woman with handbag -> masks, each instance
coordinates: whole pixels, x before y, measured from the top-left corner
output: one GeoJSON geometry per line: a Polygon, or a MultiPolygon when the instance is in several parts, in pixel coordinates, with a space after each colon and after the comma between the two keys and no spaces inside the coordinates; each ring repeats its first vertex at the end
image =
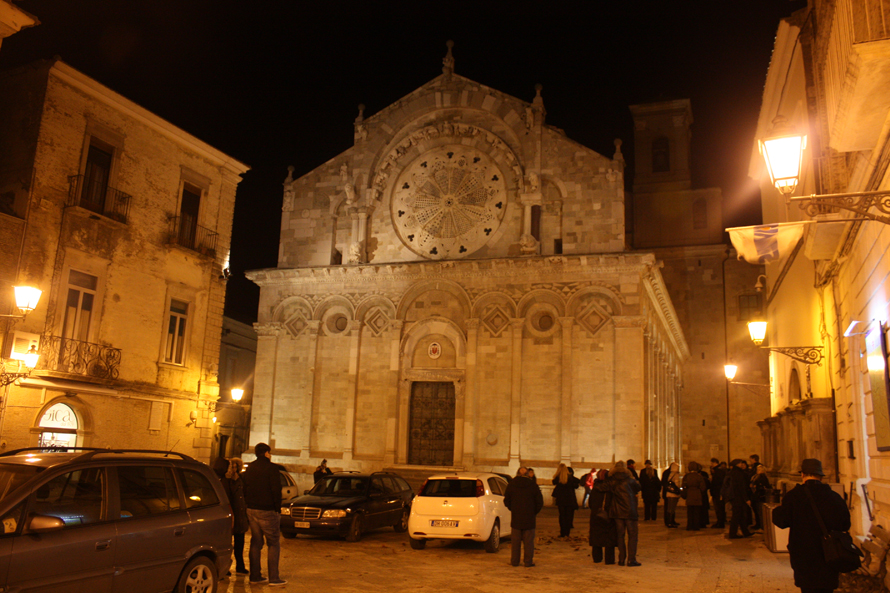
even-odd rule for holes
{"type": "Polygon", "coordinates": [[[686,500],[687,514],[687,525],[686,530],[691,531],[699,531],[703,525],[703,500],[705,496],[706,488],[705,481],[700,472],[701,466],[696,461],[691,461],[688,465],[688,471],[683,478],[682,483],[683,491],[680,495],[686,500]]]}
{"type": "Polygon", "coordinates": [[[672,462],[669,467],[664,473],[662,477],[663,491],[663,495],[665,503],[665,525],[669,528],[676,528],[680,526],[675,521],[675,516],[676,508],[682,492],[681,479],[678,463],[672,462]]]}
{"type": "Polygon", "coordinates": [[[804,593],[833,592],[838,586],[839,569],[826,558],[823,542],[833,532],[842,534],[850,529],[851,523],[850,514],[842,497],[821,481],[824,475],[820,459],[804,459],[801,468],[802,483],[796,486],[784,496],[781,505],[773,510],[772,521],[778,528],[790,528],[788,548],[796,586],[804,593]]]}
{"type": "Polygon", "coordinates": [[[555,499],[555,503],[559,511],[560,537],[569,537],[573,524],[574,513],[578,508],[577,498],[575,492],[579,486],[579,480],[574,477],[572,469],[567,467],[564,463],[560,463],[552,480],[554,486],[552,494],[555,499]]]}

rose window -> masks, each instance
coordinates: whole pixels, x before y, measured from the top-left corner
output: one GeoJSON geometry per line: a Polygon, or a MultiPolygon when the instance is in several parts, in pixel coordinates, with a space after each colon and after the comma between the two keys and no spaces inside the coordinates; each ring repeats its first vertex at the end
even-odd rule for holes
{"type": "Polygon", "coordinates": [[[501,171],[489,156],[473,148],[459,145],[446,145],[430,151],[417,158],[403,170],[396,182],[392,202],[392,217],[396,230],[404,244],[417,254],[430,259],[456,258],[465,257],[485,245],[499,226],[506,208],[505,185],[501,171]]]}

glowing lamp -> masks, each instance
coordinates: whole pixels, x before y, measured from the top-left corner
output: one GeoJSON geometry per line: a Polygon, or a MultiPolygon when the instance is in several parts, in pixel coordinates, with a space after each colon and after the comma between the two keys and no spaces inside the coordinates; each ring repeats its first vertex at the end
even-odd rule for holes
{"type": "Polygon", "coordinates": [[[233,388],[231,391],[231,396],[233,401],[238,402],[242,399],[245,390],[237,388],[233,388]]]}
{"type": "Polygon", "coordinates": [[[729,381],[733,380],[738,370],[738,366],[733,364],[725,364],[724,367],[725,376],[729,381]]]}
{"type": "Polygon", "coordinates": [[[788,195],[794,192],[798,183],[802,166],[803,151],[806,147],[807,136],[799,134],[787,121],[785,117],[779,116],[773,121],[773,127],[769,136],[759,141],[760,152],[764,158],[771,181],[781,194],[788,195]]]}
{"type": "Polygon", "coordinates": [[[42,291],[36,288],[27,286],[15,286],[14,289],[16,305],[21,311],[23,315],[26,315],[35,309],[42,293],[42,291]]]}
{"type": "Polygon", "coordinates": [[[752,321],[747,324],[750,336],[755,345],[760,346],[765,338],[767,323],[766,321],[752,321]]]}
{"type": "Polygon", "coordinates": [[[27,352],[23,355],[25,366],[30,369],[36,368],[40,356],[37,351],[36,347],[33,343],[27,352]]]}

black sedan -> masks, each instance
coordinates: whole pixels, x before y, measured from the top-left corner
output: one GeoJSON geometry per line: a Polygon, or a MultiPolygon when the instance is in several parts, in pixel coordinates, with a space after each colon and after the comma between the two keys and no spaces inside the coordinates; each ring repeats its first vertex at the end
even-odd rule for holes
{"type": "Polygon", "coordinates": [[[345,536],[347,541],[358,541],[364,532],[375,528],[392,526],[397,532],[406,532],[414,493],[406,481],[395,473],[377,472],[369,474],[347,472],[325,476],[306,494],[283,501],[281,511],[281,531],[284,537],[293,537],[298,534],[345,536]]]}

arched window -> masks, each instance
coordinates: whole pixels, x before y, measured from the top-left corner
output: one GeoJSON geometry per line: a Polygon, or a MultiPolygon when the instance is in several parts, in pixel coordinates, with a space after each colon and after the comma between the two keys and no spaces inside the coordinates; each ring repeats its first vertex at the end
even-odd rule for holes
{"type": "Polygon", "coordinates": [[[531,219],[530,224],[531,234],[539,243],[541,239],[541,219],[542,209],[540,205],[533,205],[531,208],[531,219]]]}
{"type": "Polygon", "coordinates": [[[792,368],[789,380],[789,402],[791,402],[802,399],[800,380],[797,368],[792,368]]]}
{"type": "Polygon", "coordinates": [[[38,446],[58,448],[77,446],[77,431],[79,425],[77,416],[73,408],[66,404],[59,402],[47,408],[40,420],[38,425],[41,429],[38,446]]]}
{"type": "Polygon", "coordinates": [[[653,141],[652,146],[652,173],[666,172],[670,172],[669,140],[664,136],[653,141]]]}

